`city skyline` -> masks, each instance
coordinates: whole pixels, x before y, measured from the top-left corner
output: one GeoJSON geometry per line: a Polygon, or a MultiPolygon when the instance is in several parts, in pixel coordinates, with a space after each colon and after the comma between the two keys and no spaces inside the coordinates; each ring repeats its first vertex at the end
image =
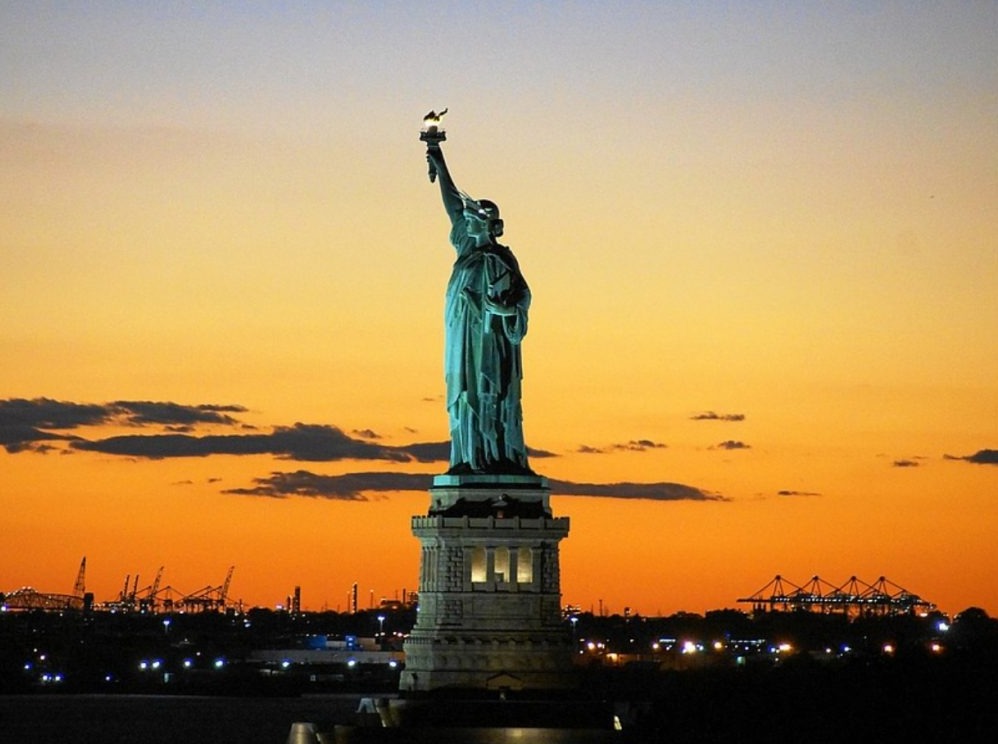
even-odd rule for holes
{"type": "Polygon", "coordinates": [[[427,510],[429,477],[447,468],[447,419],[443,401],[443,295],[453,256],[436,188],[428,183],[418,130],[427,109],[447,107],[447,158],[457,183],[472,195],[495,200],[534,298],[524,355],[524,428],[534,470],[552,480],[553,511],[572,520],[561,549],[563,603],[657,614],[727,607],[779,574],[797,582],[885,576],[953,613],[974,605],[998,615],[998,343],[998,130],[996,126],[998,7],[983,3],[947,7],[677,4],[484,3],[247,5],[237,9],[105,2],[83,7],[11,4],[0,9],[0,197],[3,201],[0,365],[0,592],[28,584],[47,592],[66,592],[84,554],[98,599],[115,596],[124,573],[151,575],[164,564],[174,585],[194,589],[237,565],[233,595],[269,607],[301,584],[307,608],[336,607],[354,580],[383,594],[417,587],[419,552],[408,519],[427,510]]]}

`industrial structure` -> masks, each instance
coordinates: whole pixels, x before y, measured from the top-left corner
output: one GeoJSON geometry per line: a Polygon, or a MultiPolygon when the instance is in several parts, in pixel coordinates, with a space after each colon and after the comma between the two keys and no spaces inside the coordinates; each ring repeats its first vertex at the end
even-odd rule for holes
{"type": "Polygon", "coordinates": [[[92,595],[87,595],[85,589],[86,557],[84,556],[81,562],[73,589],[71,594],[49,593],[39,592],[32,587],[23,587],[1,597],[4,611],[29,610],[46,610],[53,611],[76,610],[83,610],[88,602],[92,600],[92,595]]]}
{"type": "Polygon", "coordinates": [[[875,583],[870,584],[853,576],[842,585],[833,585],[815,575],[804,586],[799,586],[777,574],[774,579],[749,597],[737,599],[742,603],[751,603],[754,611],[806,611],[824,613],[841,613],[851,617],[870,615],[878,616],[926,613],[935,609],[935,605],[881,576],[875,583]]]}
{"type": "Polygon", "coordinates": [[[230,607],[229,590],[235,566],[230,566],[222,584],[215,586],[210,584],[190,593],[184,593],[169,585],[161,587],[161,582],[164,568],[160,567],[152,583],[139,590],[139,574],[133,578],[126,576],[124,585],[117,599],[106,604],[106,608],[115,611],[153,613],[224,611],[230,607]]]}
{"type": "Polygon", "coordinates": [[[23,587],[6,594],[0,594],[0,603],[4,611],[40,610],[45,611],[80,611],[93,608],[114,612],[143,613],[182,613],[226,610],[241,603],[233,603],[229,597],[229,590],[235,566],[229,568],[224,580],[220,585],[208,585],[190,593],[182,592],[169,585],[161,586],[164,567],[160,567],[152,583],[139,589],[140,575],[127,575],[121,590],[115,600],[94,605],[93,595],[85,591],[86,556],[81,562],[72,594],[42,593],[31,587],[23,587]]]}

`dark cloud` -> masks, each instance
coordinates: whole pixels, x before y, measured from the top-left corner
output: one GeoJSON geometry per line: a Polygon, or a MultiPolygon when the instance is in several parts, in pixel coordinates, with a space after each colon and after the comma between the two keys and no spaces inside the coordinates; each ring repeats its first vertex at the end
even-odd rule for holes
{"type": "Polygon", "coordinates": [[[420,462],[442,462],[449,461],[450,455],[450,441],[444,441],[442,442],[414,443],[400,448],[410,455],[411,457],[420,462]]]}
{"type": "Polygon", "coordinates": [[[47,454],[50,452],[57,452],[61,454],[70,454],[64,449],[46,444],[36,444],[31,447],[36,452],[42,454],[47,454]]]}
{"type": "Polygon", "coordinates": [[[291,496],[301,496],[339,500],[366,501],[365,492],[426,491],[432,483],[432,475],[379,472],[367,472],[338,475],[320,475],[302,470],[291,473],[273,472],[269,477],[254,479],[255,487],[230,489],[223,492],[231,494],[283,498],[291,496]]]}
{"type": "Polygon", "coordinates": [[[583,454],[606,454],[613,451],[643,452],[652,449],[662,449],[667,448],[666,444],[656,442],[646,439],[632,440],[625,443],[617,443],[608,445],[604,448],[595,447],[587,445],[580,445],[576,452],[583,454]]]}
{"type": "Polygon", "coordinates": [[[104,404],[81,404],[44,398],[0,400],[0,442],[10,453],[40,449],[33,442],[61,440],[79,440],[79,438],[56,434],[49,430],[60,431],[71,430],[83,426],[94,426],[117,423],[139,426],[158,424],[170,427],[188,428],[197,423],[235,424],[236,420],[227,414],[245,411],[241,406],[207,404],[191,406],[168,402],[120,401],[104,404]]]}
{"type": "Polygon", "coordinates": [[[744,442],[736,440],[728,440],[721,442],[712,449],[720,449],[731,450],[748,449],[752,447],[744,442]]]}
{"type": "Polygon", "coordinates": [[[796,496],[806,497],[821,496],[821,494],[817,492],[812,492],[792,490],[781,490],[776,494],[780,496],[791,497],[798,497],[796,496]]]}
{"type": "Polygon", "coordinates": [[[191,425],[202,423],[233,425],[238,421],[228,414],[233,413],[243,413],[247,410],[243,406],[204,404],[191,406],[169,402],[137,401],[117,401],[109,405],[115,412],[120,414],[127,423],[138,426],[149,425],[191,425]]]}
{"type": "Polygon", "coordinates": [[[0,444],[11,454],[16,454],[21,452],[30,451],[42,452],[51,449],[49,445],[38,444],[47,441],[70,440],[76,438],[47,432],[31,426],[13,424],[8,426],[0,422],[0,444]]]}
{"type": "MultiPolygon", "coordinates": [[[[153,459],[218,455],[252,455],[267,454],[286,459],[302,461],[331,461],[349,459],[401,462],[441,462],[449,459],[450,442],[429,442],[393,447],[379,444],[380,435],[370,429],[357,429],[351,437],[335,426],[298,424],[290,427],[274,427],[270,433],[259,432],[256,427],[241,423],[231,415],[247,411],[243,406],[210,404],[189,405],[167,402],[121,400],[106,404],[80,404],[41,398],[32,400],[14,399],[0,401],[0,445],[12,453],[31,451],[41,452],[52,449],[41,442],[68,441],[72,451],[91,451],[114,455],[153,459]],[[161,426],[166,433],[125,435],[92,440],[59,433],[82,426],[110,425],[161,426]],[[195,436],[198,424],[214,424],[234,427],[248,433],[195,436]]],[[[529,456],[537,458],[555,457],[552,452],[529,448],[529,456]]]]}
{"type": "Polygon", "coordinates": [[[102,452],[108,454],[159,459],[171,457],[201,457],[211,455],[252,455],[267,454],[286,459],[305,461],[331,461],[347,459],[378,460],[405,462],[420,458],[403,447],[388,447],[352,438],[336,427],[324,425],[309,425],[298,423],[290,427],[276,427],[268,434],[210,435],[198,437],[181,434],[137,435],[118,436],[96,441],[78,441],[70,445],[77,449],[102,452]]]}
{"type": "Polygon", "coordinates": [[[994,465],[998,465],[998,449],[982,449],[972,455],[962,456],[945,455],[945,459],[956,460],[960,460],[976,464],[994,465]]]}
{"type": "MultiPolygon", "coordinates": [[[[398,492],[425,492],[432,484],[433,475],[384,472],[365,472],[340,475],[319,475],[302,469],[291,473],[275,472],[264,478],[254,479],[254,487],[229,489],[223,493],[278,498],[294,496],[360,501],[367,500],[364,493],[398,492]]],[[[633,483],[589,484],[550,480],[551,493],[557,495],[669,501],[684,500],[707,501],[726,501],[726,497],[709,493],[693,487],[674,483],[633,483]]]]}
{"type": "Polygon", "coordinates": [[[103,423],[108,417],[108,410],[105,406],[79,404],[57,401],[45,398],[31,399],[14,399],[0,400],[0,444],[11,454],[29,451],[43,451],[48,450],[35,443],[72,439],[73,437],[57,434],[47,430],[70,430],[82,426],[103,423]]]}
{"type": "Polygon", "coordinates": [[[20,426],[62,430],[103,423],[112,416],[112,409],[105,405],[70,403],[44,398],[34,399],[14,399],[0,400],[0,428],[20,426]]]}
{"type": "Polygon", "coordinates": [[[527,446],[528,457],[538,459],[558,457],[558,455],[552,452],[527,446]]]}
{"type": "Polygon", "coordinates": [[[892,466],[900,468],[912,468],[917,467],[921,464],[918,461],[910,459],[899,459],[893,461],[892,466]]]}
{"type": "Polygon", "coordinates": [[[745,415],[740,413],[728,414],[720,414],[713,411],[707,411],[691,416],[689,420],[700,421],[715,421],[738,422],[745,420],[745,415]]]}
{"type": "Polygon", "coordinates": [[[659,449],[666,448],[667,445],[646,439],[632,440],[623,444],[614,444],[613,448],[617,450],[634,451],[642,452],[651,449],[659,449]]]}

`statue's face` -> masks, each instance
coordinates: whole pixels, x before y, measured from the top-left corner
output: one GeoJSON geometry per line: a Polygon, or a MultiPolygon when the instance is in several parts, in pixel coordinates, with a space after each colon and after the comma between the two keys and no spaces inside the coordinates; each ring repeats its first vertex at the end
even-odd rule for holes
{"type": "Polygon", "coordinates": [[[488,234],[488,222],[472,212],[466,211],[464,215],[467,231],[469,235],[476,238],[480,236],[488,234]]]}

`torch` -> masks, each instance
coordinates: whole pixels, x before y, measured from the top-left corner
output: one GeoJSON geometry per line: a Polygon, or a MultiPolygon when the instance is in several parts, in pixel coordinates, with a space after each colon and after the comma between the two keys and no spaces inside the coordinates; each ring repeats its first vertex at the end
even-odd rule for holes
{"type": "MultiPolygon", "coordinates": [[[[447,112],[446,107],[439,114],[432,110],[423,118],[423,126],[420,133],[420,140],[427,143],[428,149],[437,148],[438,150],[441,142],[446,140],[446,133],[440,124],[441,119],[447,112]]],[[[437,174],[435,167],[431,161],[429,164],[428,175],[431,183],[435,181],[437,174]]]]}

